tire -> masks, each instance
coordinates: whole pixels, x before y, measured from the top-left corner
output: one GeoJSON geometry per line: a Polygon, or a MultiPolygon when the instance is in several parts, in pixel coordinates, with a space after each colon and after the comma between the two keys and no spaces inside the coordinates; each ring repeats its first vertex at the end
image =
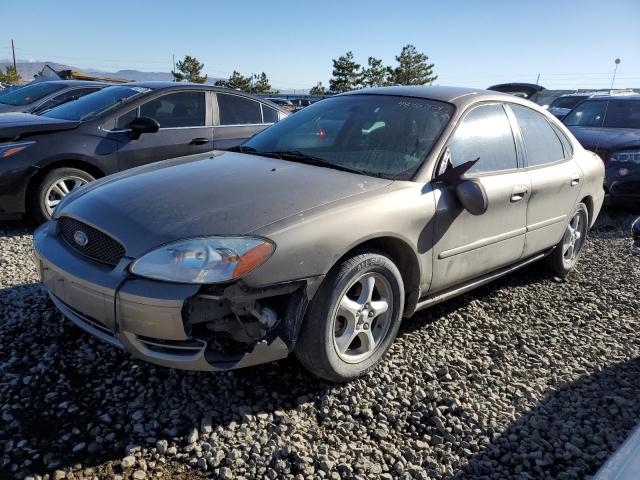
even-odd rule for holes
{"type": "Polygon", "coordinates": [[[52,208],[55,208],[55,202],[60,200],[69,192],[78,187],[95,180],[93,176],[86,172],[75,168],[64,167],[51,170],[40,182],[35,189],[31,205],[31,216],[34,222],[38,224],[46,222],[51,218],[52,208]],[[67,192],[64,191],[63,185],[66,186],[67,192]]]}
{"type": "Polygon", "coordinates": [[[572,214],[562,238],[551,253],[547,258],[547,265],[551,271],[562,277],[567,276],[575,267],[578,260],[587,237],[589,217],[588,209],[584,203],[579,203],[572,214]]]}
{"type": "Polygon", "coordinates": [[[376,366],[383,357],[397,335],[404,309],[404,287],[401,275],[393,261],[382,253],[371,251],[357,254],[345,260],[329,273],[315,296],[302,326],[295,349],[296,356],[307,369],[319,377],[335,382],[342,383],[360,377],[376,366]]]}

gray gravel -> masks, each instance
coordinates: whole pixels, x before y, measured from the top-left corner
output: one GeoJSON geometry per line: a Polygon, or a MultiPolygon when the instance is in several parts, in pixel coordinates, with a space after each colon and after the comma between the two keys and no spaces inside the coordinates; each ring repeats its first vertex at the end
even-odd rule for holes
{"type": "Polygon", "coordinates": [[[218,374],[174,371],[142,363],[90,337],[61,319],[40,287],[30,258],[30,233],[18,225],[0,225],[0,476],[8,478],[260,478],[581,478],[596,471],[640,419],[640,319],[640,259],[629,255],[627,232],[632,216],[614,212],[601,217],[576,271],[564,282],[534,266],[422,313],[406,324],[382,366],[364,378],[342,387],[325,383],[306,373],[293,359],[241,371],[218,374]]]}

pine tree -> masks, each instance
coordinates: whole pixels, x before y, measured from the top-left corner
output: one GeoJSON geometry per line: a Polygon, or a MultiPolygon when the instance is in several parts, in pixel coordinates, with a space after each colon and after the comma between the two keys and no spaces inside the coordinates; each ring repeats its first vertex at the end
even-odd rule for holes
{"type": "Polygon", "coordinates": [[[229,79],[225,80],[218,80],[215,85],[229,88],[234,89],[238,89],[243,91],[250,92],[252,88],[252,84],[253,76],[246,77],[239,73],[238,71],[234,70],[229,79]]]}
{"type": "Polygon", "coordinates": [[[330,91],[334,93],[339,93],[349,91],[358,88],[360,77],[359,73],[360,65],[354,61],[353,53],[349,50],[345,55],[341,56],[336,60],[332,60],[333,64],[333,77],[329,82],[330,91]]]}
{"type": "Polygon", "coordinates": [[[316,95],[321,96],[327,94],[326,89],[323,85],[322,82],[317,82],[317,84],[310,89],[309,92],[310,95],[316,95]]]}
{"type": "Polygon", "coordinates": [[[363,68],[361,72],[361,85],[364,87],[373,87],[386,86],[391,84],[392,69],[390,67],[382,65],[382,60],[374,57],[368,57],[368,64],[367,68],[363,68]]]}
{"type": "Polygon", "coordinates": [[[393,83],[404,85],[419,85],[430,84],[438,78],[433,73],[434,64],[428,63],[428,56],[416,50],[415,46],[411,45],[406,45],[402,50],[399,56],[396,56],[399,66],[394,70],[393,79],[393,83]]]}
{"type": "Polygon", "coordinates": [[[13,84],[19,84],[22,79],[18,71],[13,65],[8,65],[5,72],[0,71],[0,83],[13,84]]]}
{"type": "Polygon", "coordinates": [[[196,58],[189,55],[186,55],[183,61],[177,61],[176,70],[172,71],[173,76],[175,81],[181,81],[185,80],[189,82],[198,83],[206,83],[208,76],[206,75],[202,76],[201,73],[204,65],[197,60],[196,58]]]}
{"type": "Polygon", "coordinates": [[[272,93],[272,88],[269,82],[267,75],[263,72],[259,75],[253,75],[254,82],[251,88],[251,92],[258,93],[272,93]]]}

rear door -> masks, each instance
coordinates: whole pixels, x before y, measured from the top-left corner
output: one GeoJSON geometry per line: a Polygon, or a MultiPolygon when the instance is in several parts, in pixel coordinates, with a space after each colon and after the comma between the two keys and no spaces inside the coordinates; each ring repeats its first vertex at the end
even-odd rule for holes
{"type": "Polygon", "coordinates": [[[512,104],[509,107],[514,115],[520,130],[526,153],[526,164],[532,188],[527,211],[527,231],[525,243],[524,255],[530,255],[555,245],[560,241],[577,200],[583,179],[583,173],[573,158],[571,143],[558,128],[553,127],[549,120],[541,113],[524,106],[512,104]]]}
{"type": "Polygon", "coordinates": [[[243,96],[223,93],[216,93],[217,100],[214,104],[214,144],[214,149],[226,149],[240,144],[252,136],[278,121],[279,111],[263,103],[243,96]]]}
{"type": "Polygon", "coordinates": [[[153,98],[122,114],[117,119],[113,138],[117,138],[120,143],[118,151],[118,162],[121,170],[170,158],[206,152],[213,149],[213,134],[208,105],[210,105],[208,91],[189,90],[168,93],[153,98]],[[143,134],[137,139],[130,139],[128,125],[136,116],[146,116],[159,121],[160,127],[159,132],[143,134]]]}
{"type": "Polygon", "coordinates": [[[521,168],[512,126],[504,106],[498,102],[476,106],[466,113],[449,142],[447,147],[451,157],[450,163],[455,166],[479,158],[478,163],[464,176],[479,180],[485,189],[488,197],[488,209],[484,214],[475,216],[461,207],[453,187],[434,181],[436,205],[434,232],[434,262],[431,292],[436,292],[518,261],[522,255],[525,240],[527,203],[531,186],[528,173],[521,168]]]}

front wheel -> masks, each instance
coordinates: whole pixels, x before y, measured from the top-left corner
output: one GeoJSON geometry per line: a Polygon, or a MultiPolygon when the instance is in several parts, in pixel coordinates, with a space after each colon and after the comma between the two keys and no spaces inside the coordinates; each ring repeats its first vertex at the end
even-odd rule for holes
{"type": "Polygon", "coordinates": [[[47,173],[35,190],[35,195],[32,201],[32,218],[38,223],[42,223],[50,219],[56,206],[60,203],[65,196],[75,189],[88,183],[96,179],[87,172],[74,168],[64,167],[54,169],[47,173]]]}
{"type": "Polygon", "coordinates": [[[295,349],[296,355],[304,366],[314,374],[333,382],[345,382],[361,376],[374,367],[381,360],[396,336],[403,313],[404,289],[401,274],[391,259],[377,252],[366,252],[347,259],[328,275],[315,297],[302,327],[295,349]]]}
{"type": "Polygon", "coordinates": [[[582,251],[587,236],[589,217],[588,210],[585,204],[581,203],[575,209],[567,226],[562,239],[553,251],[548,258],[548,264],[551,270],[557,274],[563,277],[569,274],[574,268],[582,251]]]}

